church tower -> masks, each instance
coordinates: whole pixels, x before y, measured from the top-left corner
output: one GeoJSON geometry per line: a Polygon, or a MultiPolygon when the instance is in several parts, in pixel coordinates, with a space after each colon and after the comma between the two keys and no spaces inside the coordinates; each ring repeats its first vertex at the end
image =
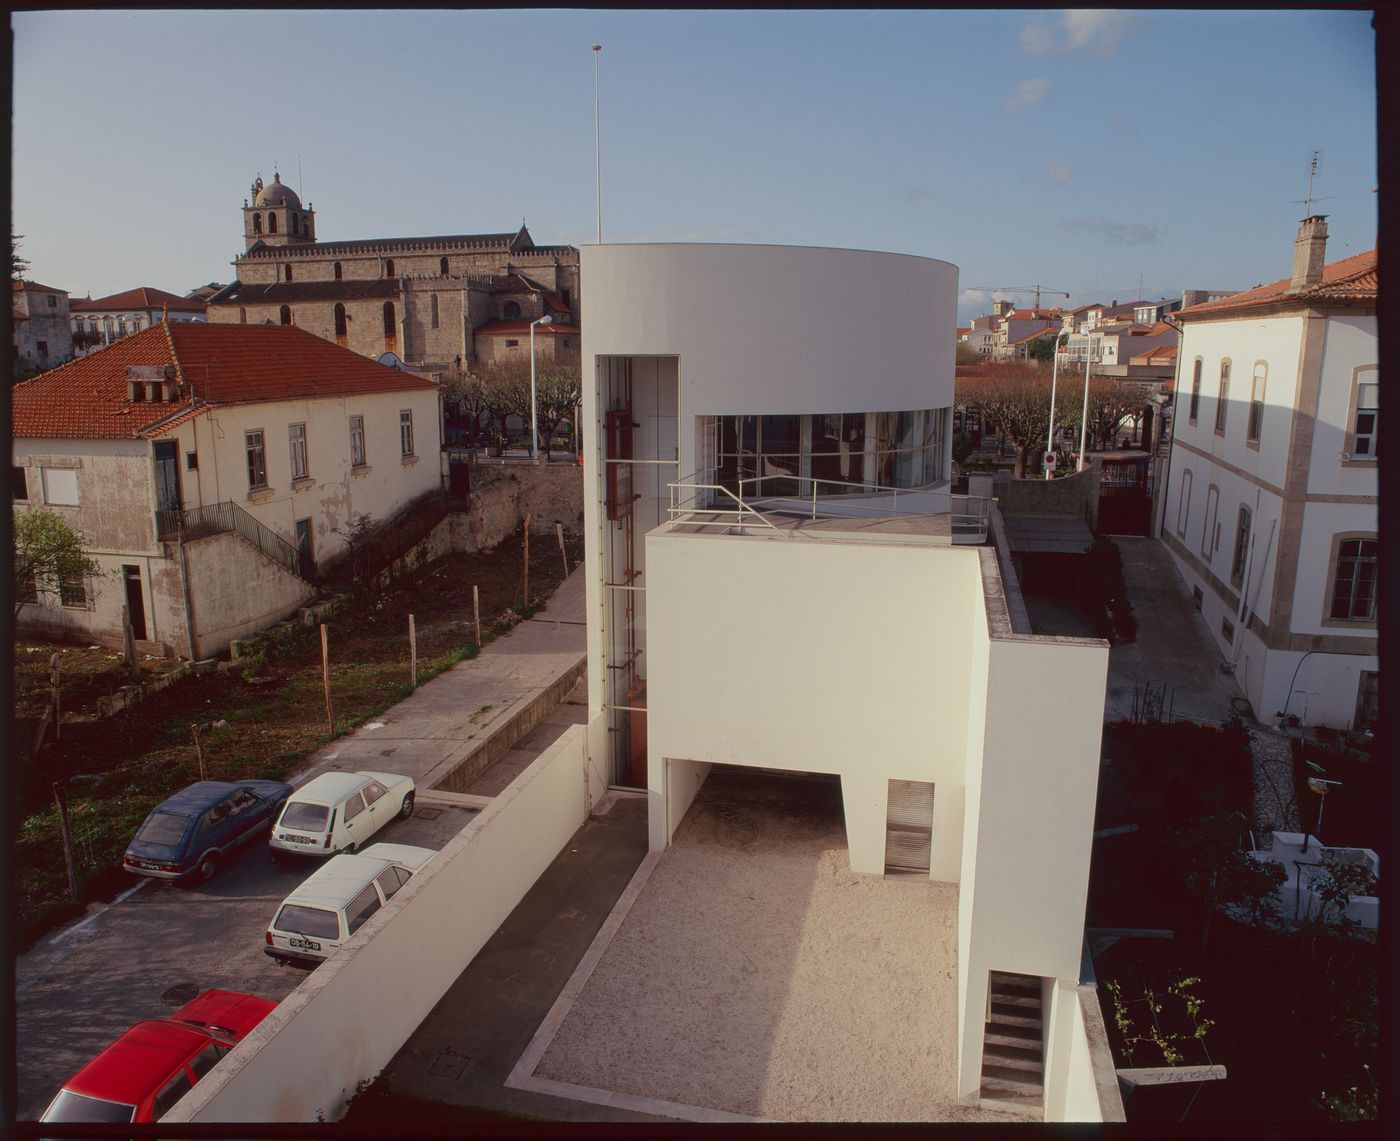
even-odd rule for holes
{"type": "Polygon", "coordinates": [[[297,194],[280,181],[280,174],[275,172],[273,183],[264,185],[260,175],[252,185],[250,195],[252,204],[245,198],[244,212],[246,249],[250,249],[260,241],[266,246],[308,245],[315,243],[314,209],[303,207],[297,194]]]}

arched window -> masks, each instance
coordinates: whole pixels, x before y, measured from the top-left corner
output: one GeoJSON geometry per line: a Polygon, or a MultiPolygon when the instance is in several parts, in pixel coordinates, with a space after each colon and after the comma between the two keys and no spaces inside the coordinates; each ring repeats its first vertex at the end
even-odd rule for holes
{"type": "Polygon", "coordinates": [[[247,315],[245,307],[240,307],[239,314],[239,324],[247,324],[247,315]]]}
{"type": "Polygon", "coordinates": [[[502,312],[504,319],[519,319],[522,314],[521,306],[516,301],[508,301],[504,304],[502,312]]]}
{"type": "Polygon", "coordinates": [[[293,212],[291,216],[291,233],[295,235],[300,233],[300,218],[298,214],[293,212]]]}
{"type": "Polygon", "coordinates": [[[269,234],[277,234],[277,218],[274,212],[268,215],[268,230],[269,234]]]}
{"type": "Polygon", "coordinates": [[[392,337],[396,335],[395,305],[391,302],[386,302],[383,307],[384,333],[386,337],[392,337]]]}
{"type": "Polygon", "coordinates": [[[1255,363],[1253,371],[1246,439],[1247,443],[1258,444],[1260,440],[1267,374],[1267,363],[1261,360],[1255,363]]]}
{"type": "Polygon", "coordinates": [[[284,267],[284,280],[290,283],[293,279],[293,271],[292,266],[289,264],[284,267]]]}
{"type": "Polygon", "coordinates": [[[285,326],[292,324],[292,313],[289,306],[283,305],[280,309],[280,323],[285,326]]]}
{"type": "Polygon", "coordinates": [[[385,276],[392,279],[395,275],[395,265],[393,259],[387,259],[385,263],[385,276]]]}
{"type": "Polygon", "coordinates": [[[333,264],[333,275],[335,280],[342,280],[343,275],[342,264],[338,261],[333,264]]]}
{"type": "Polygon", "coordinates": [[[440,258],[440,274],[446,276],[449,272],[449,267],[448,258],[444,256],[440,258]]]}
{"type": "Polygon", "coordinates": [[[253,232],[260,235],[263,231],[262,220],[262,215],[256,212],[253,216],[253,232]]]}
{"type": "Polygon", "coordinates": [[[345,307],[343,303],[337,303],[334,308],[334,323],[335,335],[338,337],[343,337],[347,335],[347,324],[345,307]]]}
{"type": "Polygon", "coordinates": [[[430,327],[435,329],[439,327],[439,302],[437,294],[433,293],[430,299],[430,327]]]}

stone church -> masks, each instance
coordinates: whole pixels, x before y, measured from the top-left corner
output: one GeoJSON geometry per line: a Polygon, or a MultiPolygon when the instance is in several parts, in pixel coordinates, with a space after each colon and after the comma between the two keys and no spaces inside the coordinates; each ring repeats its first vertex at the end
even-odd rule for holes
{"type": "Polygon", "coordinates": [[[536,326],[536,352],[542,358],[579,351],[579,251],[568,245],[536,246],[524,224],[517,232],[319,242],[315,211],[275,174],[271,184],[257,178],[243,207],[245,252],[233,262],[236,280],[208,299],[210,322],[292,324],[375,360],[391,353],[411,369],[445,378],[462,369],[528,353],[530,323],[548,315],[553,322],[536,326]]]}

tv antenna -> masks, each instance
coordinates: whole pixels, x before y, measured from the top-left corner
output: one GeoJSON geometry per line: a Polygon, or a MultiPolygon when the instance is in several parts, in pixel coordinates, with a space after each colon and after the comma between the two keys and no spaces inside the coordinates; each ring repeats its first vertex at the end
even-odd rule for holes
{"type": "Polygon", "coordinates": [[[1312,192],[1314,179],[1317,173],[1321,151],[1313,150],[1311,157],[1308,180],[1308,192],[1305,200],[1292,200],[1289,204],[1304,204],[1307,216],[1312,216],[1312,207],[1315,202],[1332,200],[1337,196],[1328,196],[1315,199],[1312,192]]]}

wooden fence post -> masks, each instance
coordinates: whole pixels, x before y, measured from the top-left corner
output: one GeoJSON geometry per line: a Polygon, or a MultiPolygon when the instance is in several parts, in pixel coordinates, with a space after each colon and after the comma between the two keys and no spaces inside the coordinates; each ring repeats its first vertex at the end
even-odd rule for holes
{"type": "Polygon", "coordinates": [[[523,544],[523,596],[522,611],[529,606],[529,531],[531,520],[531,513],[526,513],[523,528],[524,533],[523,544]]]}
{"type": "Polygon", "coordinates": [[[63,782],[57,781],[52,785],[58,810],[66,869],[71,899],[76,903],[79,899],[75,856],[66,798],[63,782]]]}
{"type": "Polygon", "coordinates": [[[563,571],[566,579],[569,573],[569,569],[564,537],[562,523],[556,522],[556,533],[563,563],[563,571]]]}
{"type": "Polygon", "coordinates": [[[190,730],[197,756],[200,781],[206,780],[205,761],[204,754],[199,734],[199,725],[193,722],[190,726],[190,730]]]}
{"type": "Polygon", "coordinates": [[[416,690],[417,676],[416,633],[414,616],[411,612],[408,616],[408,631],[410,655],[411,690],[416,690]]]}
{"type": "Polygon", "coordinates": [[[124,604],[121,613],[123,636],[123,646],[128,672],[134,678],[139,676],[139,666],[137,662],[133,631],[130,621],[129,607],[124,604]]]}
{"type": "Polygon", "coordinates": [[[61,719],[60,698],[60,656],[56,653],[51,655],[50,662],[51,705],[53,710],[54,732],[55,741],[59,739],[61,735],[60,723],[61,719]]]}
{"type": "Polygon", "coordinates": [[[323,622],[320,626],[320,631],[323,665],[323,688],[324,688],[328,729],[332,737],[334,736],[334,722],[330,683],[328,641],[328,627],[323,622]]]}

